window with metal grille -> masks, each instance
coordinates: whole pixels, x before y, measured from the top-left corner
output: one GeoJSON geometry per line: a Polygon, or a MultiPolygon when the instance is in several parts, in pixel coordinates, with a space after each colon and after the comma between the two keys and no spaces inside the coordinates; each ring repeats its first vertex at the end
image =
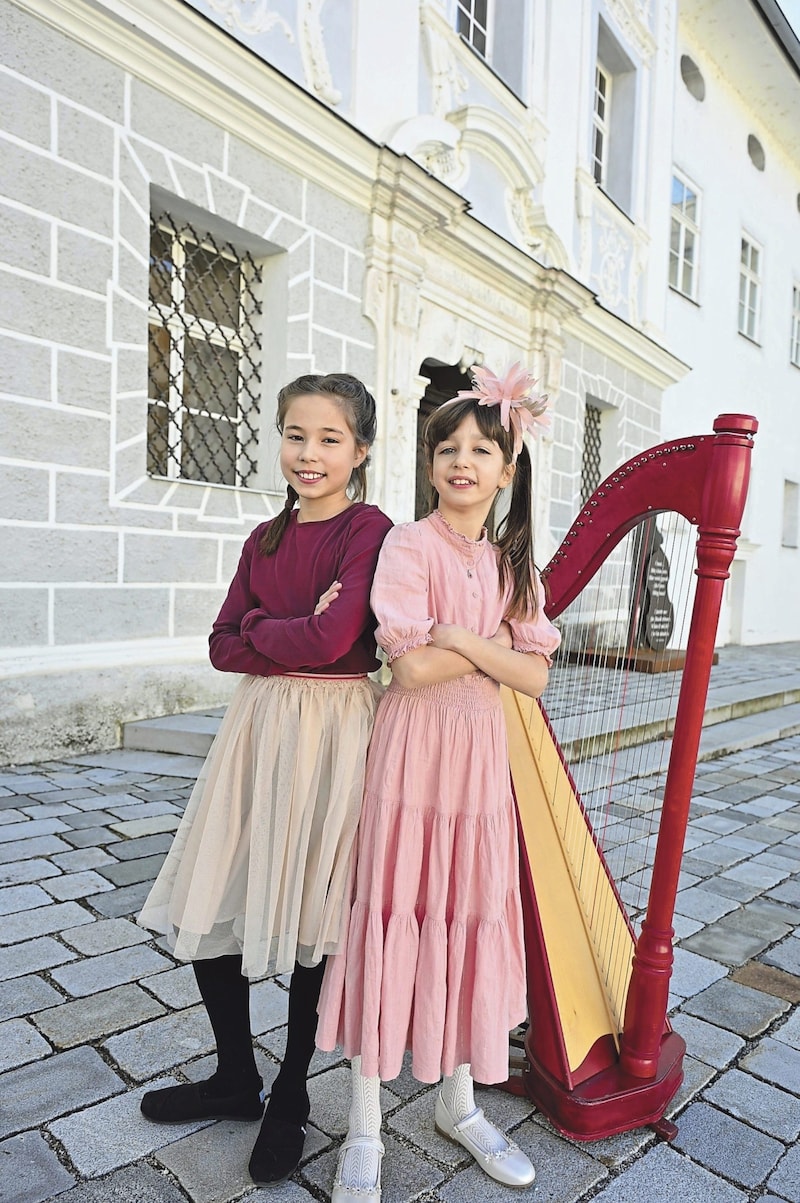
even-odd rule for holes
{"type": "Polygon", "coordinates": [[[489,7],[492,0],[457,0],[457,32],[485,59],[489,59],[490,48],[489,27],[489,7]]]}
{"type": "Polygon", "coordinates": [[[761,281],[760,273],[761,267],[761,249],[747,235],[742,235],[741,242],[739,288],[738,329],[741,334],[754,341],[758,339],[761,281]]]}
{"type": "Polygon", "coordinates": [[[587,401],[585,408],[584,431],[581,478],[581,505],[585,504],[601,482],[601,409],[587,401]]]}
{"type": "Polygon", "coordinates": [[[611,76],[598,61],[595,71],[593,122],[592,167],[594,178],[598,185],[604,186],[606,182],[610,107],[611,101],[611,76]]]}
{"type": "Polygon", "coordinates": [[[685,178],[676,173],[672,177],[672,197],[669,266],[669,285],[691,299],[695,299],[697,291],[697,270],[699,235],[699,198],[697,192],[685,178]]]}
{"type": "Polygon", "coordinates": [[[792,321],[791,332],[790,357],[792,365],[800,367],[800,285],[794,285],[793,290],[792,321]]]}
{"type": "Polygon", "coordinates": [[[149,297],[147,470],[153,475],[212,483],[246,486],[253,483],[257,467],[261,340],[259,334],[261,269],[250,254],[165,212],[151,218],[149,297]]]}

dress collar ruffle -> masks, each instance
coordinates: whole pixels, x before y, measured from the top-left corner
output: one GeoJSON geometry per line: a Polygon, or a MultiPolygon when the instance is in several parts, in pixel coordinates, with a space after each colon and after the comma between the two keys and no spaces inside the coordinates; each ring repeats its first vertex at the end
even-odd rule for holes
{"type": "Polygon", "coordinates": [[[478,540],[474,540],[456,530],[443,516],[438,509],[432,512],[427,519],[437,531],[457,552],[467,566],[474,566],[481,559],[489,545],[488,536],[486,527],[482,528],[481,535],[478,540]]]}

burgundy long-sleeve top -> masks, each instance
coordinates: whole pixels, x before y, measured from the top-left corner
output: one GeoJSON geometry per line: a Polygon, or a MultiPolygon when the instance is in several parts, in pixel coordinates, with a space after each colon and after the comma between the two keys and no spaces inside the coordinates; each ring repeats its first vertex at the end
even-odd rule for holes
{"type": "Polygon", "coordinates": [[[268,522],[257,527],[246,540],[236,573],[210,635],[210,660],[217,670],[264,676],[303,671],[313,675],[366,673],[379,667],[374,636],[375,621],[369,606],[370,589],[381,544],[392,523],[376,506],[357,502],[334,517],[323,521],[299,523],[294,511],[275,554],[265,557],[257,548],[268,522]],[[336,579],[341,582],[341,591],[325,612],[315,617],[313,612],[318,600],[336,579]]]}

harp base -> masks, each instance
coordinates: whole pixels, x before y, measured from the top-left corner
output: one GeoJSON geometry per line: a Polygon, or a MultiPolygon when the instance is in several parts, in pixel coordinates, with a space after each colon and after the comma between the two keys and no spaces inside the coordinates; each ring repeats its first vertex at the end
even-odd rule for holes
{"type": "Polygon", "coordinates": [[[662,1040],[656,1075],[650,1079],[641,1079],[622,1072],[617,1063],[601,1071],[571,1090],[554,1078],[529,1055],[521,1078],[525,1094],[562,1134],[577,1140],[596,1140],[638,1127],[652,1126],[671,1140],[675,1127],[663,1119],[664,1111],[683,1080],[682,1061],[686,1043],[676,1032],[668,1032],[662,1040]]]}

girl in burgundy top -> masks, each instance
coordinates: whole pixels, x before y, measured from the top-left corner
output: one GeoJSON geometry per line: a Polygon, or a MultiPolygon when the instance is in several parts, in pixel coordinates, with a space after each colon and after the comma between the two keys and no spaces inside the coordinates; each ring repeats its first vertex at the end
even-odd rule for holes
{"type": "Polygon", "coordinates": [[[255,1182],[275,1182],[291,1173],[301,1158],[309,1110],[306,1077],[314,1046],[317,1004],[326,954],[336,951],[342,932],[351,861],[362,796],[365,759],[377,697],[366,673],[378,667],[369,592],[380,546],[392,523],[379,510],[364,503],[367,458],[376,430],[374,399],[354,377],[305,375],[282,389],[277,402],[281,470],[288,483],[286,507],[278,517],[257,527],[245,542],[239,566],[210,637],[210,658],[217,669],[245,674],[232,699],[163,866],[139,917],[139,923],[166,935],[177,957],[191,961],[217,1045],[217,1070],[210,1079],[148,1092],[141,1101],[143,1114],[162,1123],[205,1118],[258,1119],[263,1112],[262,1083],[255,1064],[249,1021],[249,980],[270,973],[291,973],[287,1048],[249,1164],[255,1182]]]}

